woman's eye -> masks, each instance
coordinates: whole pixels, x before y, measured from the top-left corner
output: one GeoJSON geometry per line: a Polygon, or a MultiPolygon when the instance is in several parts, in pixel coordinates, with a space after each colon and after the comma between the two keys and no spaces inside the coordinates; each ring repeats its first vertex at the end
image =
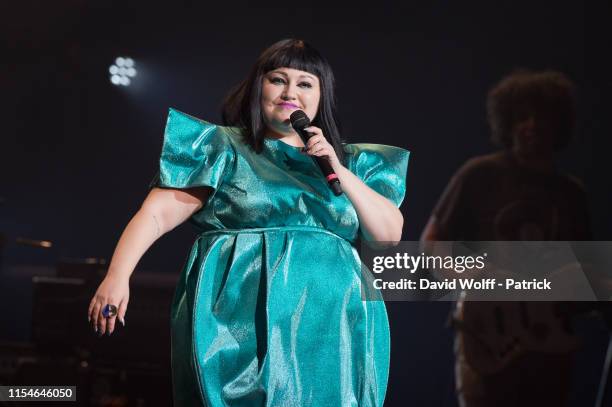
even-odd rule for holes
{"type": "MultiPolygon", "coordinates": [[[[282,78],[278,77],[272,77],[274,78],[270,78],[269,81],[274,84],[285,84],[286,82],[286,80],[282,78]]],[[[312,88],[312,84],[308,82],[301,82],[297,85],[304,88],[312,88]]]]}

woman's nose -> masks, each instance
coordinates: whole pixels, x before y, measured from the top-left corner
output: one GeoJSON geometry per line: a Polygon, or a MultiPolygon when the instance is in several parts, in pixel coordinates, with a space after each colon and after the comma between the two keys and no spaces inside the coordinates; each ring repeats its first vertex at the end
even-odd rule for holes
{"type": "Polygon", "coordinates": [[[296,99],[297,95],[297,88],[290,84],[285,87],[284,91],[281,96],[283,100],[289,100],[296,99]]]}

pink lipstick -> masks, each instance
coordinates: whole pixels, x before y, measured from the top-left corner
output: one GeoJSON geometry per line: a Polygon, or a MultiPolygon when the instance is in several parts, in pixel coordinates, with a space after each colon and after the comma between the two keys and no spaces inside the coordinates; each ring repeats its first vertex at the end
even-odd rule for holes
{"type": "Polygon", "coordinates": [[[290,109],[296,109],[299,107],[295,105],[290,103],[280,103],[279,106],[290,109]]]}

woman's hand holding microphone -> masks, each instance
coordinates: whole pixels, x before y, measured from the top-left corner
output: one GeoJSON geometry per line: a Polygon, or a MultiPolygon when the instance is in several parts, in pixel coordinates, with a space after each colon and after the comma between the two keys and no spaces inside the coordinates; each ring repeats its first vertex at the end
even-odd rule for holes
{"type": "Polygon", "coordinates": [[[342,166],[337,156],[334,148],[325,137],[321,129],[315,126],[310,126],[303,129],[312,134],[305,145],[304,154],[321,157],[325,158],[330,164],[332,168],[337,174],[342,166]]]}

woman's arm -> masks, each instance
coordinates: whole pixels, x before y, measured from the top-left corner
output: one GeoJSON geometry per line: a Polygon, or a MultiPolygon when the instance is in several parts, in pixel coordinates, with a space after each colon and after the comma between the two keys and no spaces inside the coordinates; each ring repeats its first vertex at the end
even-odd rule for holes
{"type": "Polygon", "coordinates": [[[383,243],[382,246],[388,246],[384,243],[395,245],[401,240],[403,224],[404,219],[401,212],[392,202],[369,187],[354,174],[342,165],[337,165],[335,170],[344,191],[356,210],[359,220],[362,233],[367,242],[377,247],[376,242],[383,243]]]}
{"type": "Polygon", "coordinates": [[[125,278],[129,278],[140,259],[156,240],[185,221],[194,213],[199,210],[208,199],[209,189],[197,188],[185,190],[153,188],[144,201],[141,207],[128,224],[118,242],[109,267],[108,274],[125,278]]]}
{"type": "Polygon", "coordinates": [[[395,246],[401,239],[403,224],[403,217],[400,210],[389,200],[369,187],[358,177],[341,164],[333,147],[324,136],[321,129],[315,126],[309,126],[304,129],[312,134],[306,144],[305,154],[326,158],[339,179],[344,191],[356,210],[363,236],[370,246],[378,248],[379,247],[395,246]]]}
{"type": "Polygon", "coordinates": [[[124,230],[118,242],[111,260],[106,276],[91,301],[88,313],[89,319],[95,329],[99,334],[112,333],[114,329],[115,317],[105,319],[101,314],[101,309],[107,304],[113,304],[118,306],[117,318],[123,323],[129,299],[129,279],[140,259],[156,240],[185,221],[206,203],[211,189],[197,188],[184,190],[153,188],[147,196],[138,212],[134,215],[124,230]]]}

